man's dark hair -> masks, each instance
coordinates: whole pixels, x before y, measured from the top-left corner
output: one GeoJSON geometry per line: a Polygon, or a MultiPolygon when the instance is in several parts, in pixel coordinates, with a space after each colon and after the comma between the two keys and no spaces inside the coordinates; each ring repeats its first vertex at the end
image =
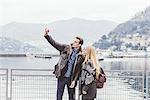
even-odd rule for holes
{"type": "Polygon", "coordinates": [[[76,39],[78,39],[80,41],[79,44],[83,45],[83,39],[79,37],[76,37],[76,39]]]}

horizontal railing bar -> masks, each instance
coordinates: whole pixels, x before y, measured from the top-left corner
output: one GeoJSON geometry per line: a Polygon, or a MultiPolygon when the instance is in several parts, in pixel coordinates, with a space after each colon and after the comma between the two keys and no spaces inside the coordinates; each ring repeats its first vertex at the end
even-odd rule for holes
{"type": "Polygon", "coordinates": [[[143,76],[107,76],[105,77],[116,78],[143,78],[143,76]]]}
{"type": "Polygon", "coordinates": [[[11,75],[14,76],[47,76],[56,77],[54,75],[11,75]]]}
{"type": "Polygon", "coordinates": [[[53,71],[53,69],[10,69],[13,71],[17,70],[30,71],[53,71]]]}
{"type": "MultiPolygon", "coordinates": [[[[17,68],[14,68],[10,70],[53,70],[51,69],[25,69],[19,68],[21,69],[17,68]]],[[[144,71],[142,70],[110,70],[106,69],[105,71],[144,71]]],[[[0,70],[8,70],[8,68],[0,68],[0,70]]],[[[147,71],[150,72],[150,70],[147,71]]]]}
{"type": "MultiPolygon", "coordinates": [[[[144,72],[144,70],[105,70],[103,71],[110,72],[110,71],[113,72],[144,72]]],[[[53,69],[10,69],[13,70],[24,70],[27,71],[25,70],[29,71],[27,70],[36,71],[53,71],[53,69]]],[[[148,72],[150,72],[149,70],[148,72]]]]}
{"type": "Polygon", "coordinates": [[[0,74],[0,76],[6,76],[8,74],[0,74]]]}
{"type": "Polygon", "coordinates": [[[0,68],[0,70],[9,70],[6,68],[0,68]]]}
{"type": "MultiPolygon", "coordinates": [[[[115,78],[113,77],[118,78],[132,78],[130,77],[135,78],[143,78],[143,76],[107,76],[106,74],[106,77],[111,77],[115,78]]],[[[55,75],[11,75],[14,76],[46,76],[55,77],[55,75]]]]}
{"type": "Polygon", "coordinates": [[[104,72],[144,72],[144,70],[104,70],[104,72]]]}

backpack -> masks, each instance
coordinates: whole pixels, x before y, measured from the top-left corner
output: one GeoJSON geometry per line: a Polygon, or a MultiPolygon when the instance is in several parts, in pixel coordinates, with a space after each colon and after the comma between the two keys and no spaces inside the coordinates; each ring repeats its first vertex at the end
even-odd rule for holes
{"type": "Polygon", "coordinates": [[[103,88],[104,84],[106,81],[106,76],[102,68],[100,68],[101,72],[98,77],[98,79],[96,79],[96,82],[97,88],[103,88]]]}

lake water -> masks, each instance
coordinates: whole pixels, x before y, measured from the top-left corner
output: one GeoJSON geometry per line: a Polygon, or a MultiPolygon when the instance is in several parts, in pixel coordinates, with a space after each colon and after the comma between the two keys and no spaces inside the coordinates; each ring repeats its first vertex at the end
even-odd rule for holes
{"type": "MultiPolygon", "coordinates": [[[[54,57],[51,59],[38,58],[26,57],[0,57],[0,68],[17,69],[53,69],[55,64],[58,62],[59,57],[54,57]]],[[[104,60],[100,62],[100,64],[104,69],[109,70],[144,70],[145,68],[150,69],[149,66],[150,68],[150,58],[120,58],[105,58],[104,60]]]]}

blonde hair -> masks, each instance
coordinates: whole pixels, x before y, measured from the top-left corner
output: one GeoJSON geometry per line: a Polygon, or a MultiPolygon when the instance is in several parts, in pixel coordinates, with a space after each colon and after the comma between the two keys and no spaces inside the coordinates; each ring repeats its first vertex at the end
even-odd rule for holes
{"type": "Polygon", "coordinates": [[[91,46],[89,46],[86,48],[85,61],[84,59],[84,64],[89,60],[87,59],[91,59],[93,63],[93,65],[96,70],[96,76],[97,80],[100,73],[100,68],[97,57],[96,58],[96,53],[95,49],[91,46]]]}

